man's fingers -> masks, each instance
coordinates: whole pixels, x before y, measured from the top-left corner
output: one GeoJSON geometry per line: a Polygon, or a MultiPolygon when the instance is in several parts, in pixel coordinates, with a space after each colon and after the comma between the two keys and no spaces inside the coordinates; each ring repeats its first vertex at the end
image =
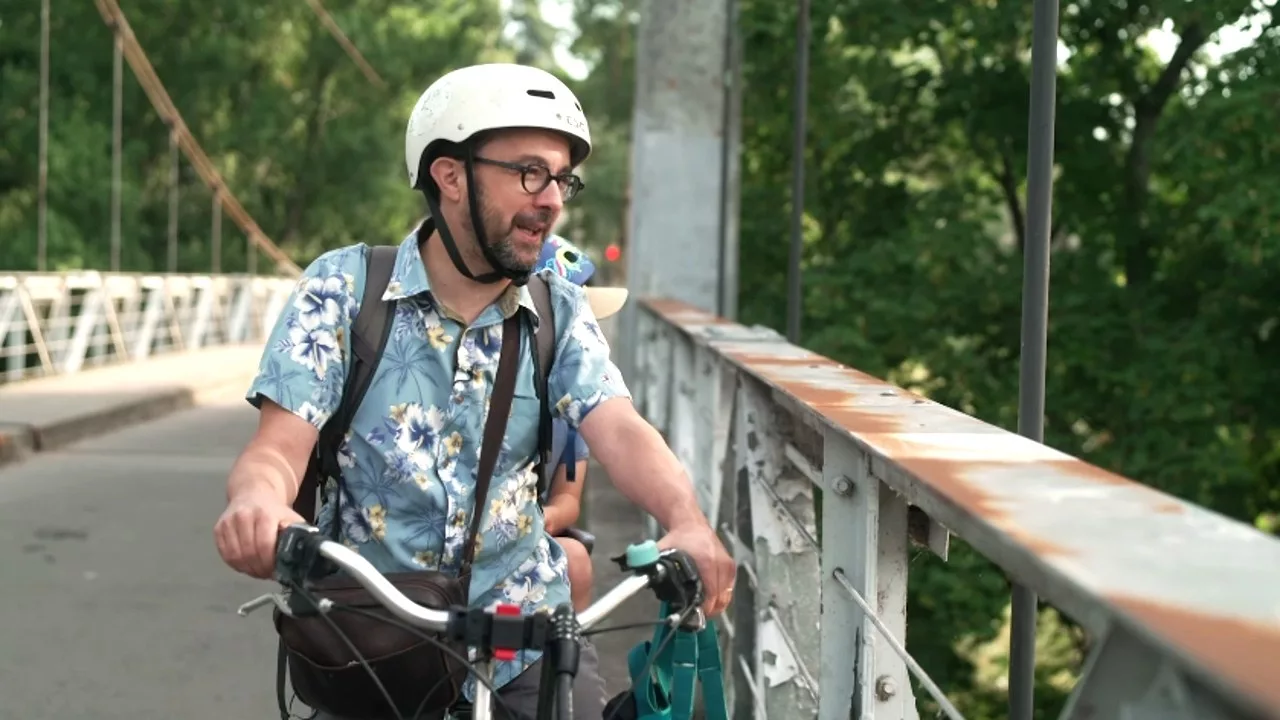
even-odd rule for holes
{"type": "Polygon", "coordinates": [[[218,520],[214,529],[215,542],[220,555],[227,565],[238,572],[260,579],[269,579],[273,577],[277,542],[280,529],[292,523],[304,523],[304,519],[289,507],[251,502],[231,505],[218,520]]]}
{"type": "Polygon", "coordinates": [[[239,558],[239,548],[234,534],[229,523],[224,519],[220,519],[215,526],[214,532],[215,542],[220,555],[226,563],[235,569],[239,558]]]}
{"type": "Polygon", "coordinates": [[[269,578],[274,574],[275,552],[279,531],[281,524],[278,519],[267,513],[259,511],[256,518],[254,539],[255,555],[255,568],[257,576],[261,578],[269,578]]]}

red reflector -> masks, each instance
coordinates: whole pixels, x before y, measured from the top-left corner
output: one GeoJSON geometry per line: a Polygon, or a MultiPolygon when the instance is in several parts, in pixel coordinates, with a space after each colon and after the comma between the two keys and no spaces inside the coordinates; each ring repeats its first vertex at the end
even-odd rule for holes
{"type": "MultiPolygon", "coordinates": [[[[520,605],[508,604],[499,604],[494,609],[495,616],[517,617],[521,615],[522,611],[520,605]]],[[[517,651],[513,649],[501,648],[494,648],[493,653],[494,659],[498,661],[511,661],[515,660],[517,651]]]]}

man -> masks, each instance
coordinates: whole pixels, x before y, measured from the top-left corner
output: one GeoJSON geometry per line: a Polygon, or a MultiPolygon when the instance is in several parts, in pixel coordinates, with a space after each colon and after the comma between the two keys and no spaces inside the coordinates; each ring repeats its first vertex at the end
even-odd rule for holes
{"type": "MultiPolygon", "coordinates": [[[[532,338],[522,335],[519,372],[505,437],[486,498],[473,498],[482,431],[502,344],[504,319],[518,311],[537,317],[525,282],[564,204],[583,186],[573,171],[592,149],[586,120],[572,91],[550,74],[528,67],[498,64],[468,67],[446,74],[423,93],[408,122],[405,158],[411,186],[425,194],[431,217],[402,242],[384,299],[397,302],[386,351],[339,453],[343,483],[327,483],[318,526],[340,528],[342,539],[383,573],[421,569],[456,572],[472,512],[484,512],[471,573],[469,602],[474,608],[514,602],[530,613],[570,600],[563,551],[545,533],[536,495],[535,460],[540,412],[533,370],[532,338]]],[[[260,426],[229,474],[227,507],[214,528],[218,550],[228,566],[256,578],[271,577],[277,529],[301,519],[291,508],[321,427],[338,405],[351,355],[351,322],[364,287],[367,247],[362,244],[327,252],[309,265],[272,333],[247,398],[260,409],[260,426]]],[[[636,412],[580,287],[545,272],[555,316],[556,352],[547,387],[553,414],[580,432],[621,493],[652,515],[668,530],[659,545],[684,549],[695,559],[707,588],[707,614],[718,614],[729,602],[735,565],[700,511],[689,479],[658,433],[636,412]]],[[[535,717],[540,653],[524,652],[494,669],[501,696],[521,719],[535,717]]],[[[600,718],[605,699],[593,647],[585,645],[575,690],[575,711],[583,718],[600,718]]]]}
{"type": "MultiPolygon", "coordinates": [[[[573,606],[579,613],[591,603],[593,570],[589,551],[583,541],[583,534],[575,525],[579,519],[589,451],[581,436],[561,418],[554,421],[550,458],[557,459],[553,479],[543,504],[545,529],[565,551],[573,606]]],[[[588,255],[568,240],[552,234],[545,242],[536,270],[548,270],[576,285],[585,287],[585,299],[595,318],[604,319],[618,312],[627,299],[627,289],[612,287],[589,287],[596,268],[588,255]]]]}

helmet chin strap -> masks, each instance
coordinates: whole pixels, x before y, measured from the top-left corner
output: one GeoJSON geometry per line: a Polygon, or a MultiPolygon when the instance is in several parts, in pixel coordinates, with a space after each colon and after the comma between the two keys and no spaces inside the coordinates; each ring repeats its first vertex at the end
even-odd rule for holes
{"type": "Polygon", "coordinates": [[[484,257],[494,271],[478,275],[474,274],[466,264],[440,210],[438,201],[429,192],[425,193],[431,216],[427,223],[434,221],[435,228],[439,231],[442,243],[455,268],[465,277],[475,282],[487,284],[508,280],[518,287],[523,286],[527,283],[531,273],[530,269],[512,269],[503,264],[493,251],[487,238],[476,191],[472,150],[468,148],[468,156],[464,163],[469,192],[469,211],[476,241],[484,257]]]}

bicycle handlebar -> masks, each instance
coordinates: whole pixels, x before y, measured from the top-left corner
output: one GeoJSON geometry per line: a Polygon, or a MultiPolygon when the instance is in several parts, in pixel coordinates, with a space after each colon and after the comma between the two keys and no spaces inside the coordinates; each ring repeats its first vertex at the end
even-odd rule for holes
{"type": "MultiPolygon", "coordinates": [[[[561,718],[571,717],[571,682],[577,671],[579,629],[591,628],[640,591],[650,589],[674,611],[665,620],[686,629],[702,630],[706,620],[699,606],[704,594],[696,564],[681,550],[660,551],[652,540],[629,546],[623,555],[612,558],[625,571],[633,572],[579,614],[564,602],[553,613],[522,614],[517,606],[499,605],[490,610],[461,606],[439,609],[416,604],[390,583],[369,561],[340,543],[327,539],[313,525],[295,524],[282,529],[278,535],[275,578],[290,591],[287,597],[270,592],[239,607],[240,616],[273,602],[281,612],[299,617],[328,612],[335,606],[328,598],[310,598],[307,593],[309,583],[341,569],[363,586],[399,620],[453,642],[479,650],[484,657],[472,661],[488,668],[487,656],[497,660],[515,659],[516,650],[541,649],[548,652],[549,662],[543,666],[543,685],[550,685],[554,676],[555,694],[539,695],[539,718],[548,717],[553,703],[561,718]]],[[[489,685],[477,686],[474,715],[479,720],[490,719],[489,685]]]]}
{"type": "MultiPolygon", "coordinates": [[[[398,590],[367,560],[351,549],[322,535],[315,526],[294,524],[280,530],[277,543],[275,578],[286,587],[306,588],[308,581],[329,575],[335,568],[345,571],[364,587],[397,618],[416,627],[459,640],[472,639],[463,636],[467,616],[479,611],[502,622],[530,620],[530,616],[470,610],[464,607],[437,609],[415,603],[398,590]]],[[[621,581],[577,616],[578,626],[587,630],[609,615],[627,600],[646,589],[652,588],[659,599],[668,602],[677,612],[701,604],[704,591],[696,566],[687,554],[679,550],[659,551],[652,540],[629,547],[624,555],[613,558],[623,569],[635,574],[621,581]]],[[[292,592],[288,601],[270,593],[247,603],[238,610],[242,616],[273,601],[283,612],[297,615],[314,614],[317,610],[306,602],[295,602],[292,592]]],[[[682,623],[687,626],[700,627],[706,622],[699,608],[693,621],[682,623]]],[[[526,643],[537,643],[542,633],[523,633],[526,643]]],[[[324,612],[330,608],[328,601],[321,599],[319,611],[324,612]]]]}

